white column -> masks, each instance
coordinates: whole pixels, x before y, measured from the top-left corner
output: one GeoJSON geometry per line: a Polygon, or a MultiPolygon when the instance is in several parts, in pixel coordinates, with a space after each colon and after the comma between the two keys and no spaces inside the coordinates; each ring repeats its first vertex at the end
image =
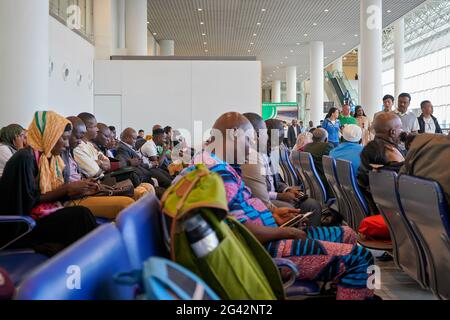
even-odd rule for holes
{"type": "Polygon", "coordinates": [[[361,83],[361,104],[364,108],[369,119],[373,119],[374,114],[381,109],[382,97],[382,9],[382,0],[361,0],[361,50],[361,73],[359,79],[361,83]]]}
{"type": "Polygon", "coordinates": [[[86,4],[85,11],[86,9],[85,26],[86,32],[88,35],[92,35],[93,33],[93,28],[92,24],[93,20],[93,5],[92,1],[94,0],[86,0],[86,4]]]}
{"type": "MultiPolygon", "coordinates": [[[[12,0],[0,0],[0,37],[1,41],[0,50],[0,126],[16,123],[26,127],[30,124],[35,110],[48,110],[49,56],[49,1],[12,0]]],[[[59,68],[57,68],[59,76],[59,68]]]]}
{"type": "Polygon", "coordinates": [[[361,104],[361,71],[362,67],[361,56],[361,46],[358,46],[358,103],[361,104]]]}
{"type": "Polygon", "coordinates": [[[270,102],[271,100],[270,93],[270,89],[266,88],[265,90],[264,88],[264,101],[262,102],[270,102]]]}
{"type": "Polygon", "coordinates": [[[148,38],[147,36],[148,42],[148,55],[151,56],[155,56],[157,55],[157,51],[156,46],[157,43],[154,37],[150,31],[148,33],[148,38]]]}
{"type": "Polygon", "coordinates": [[[116,46],[114,39],[115,39],[113,29],[113,18],[112,14],[114,10],[113,4],[111,0],[96,0],[93,2],[94,18],[94,28],[95,50],[95,60],[109,60],[116,46]]]}
{"type": "Polygon", "coordinates": [[[146,56],[148,51],[147,42],[147,0],[129,0],[125,1],[126,9],[126,44],[128,55],[146,56]]]}
{"type": "Polygon", "coordinates": [[[125,55],[126,55],[126,11],[125,0],[116,0],[117,2],[117,47],[119,52],[125,55]]]}
{"type": "Polygon", "coordinates": [[[163,56],[174,56],[175,54],[175,47],[174,40],[162,40],[158,43],[160,43],[160,55],[163,56]]]}
{"type": "Polygon", "coordinates": [[[324,96],[324,47],[323,42],[318,41],[310,42],[310,70],[311,112],[311,121],[313,121],[315,126],[319,125],[320,121],[323,120],[324,96]]]}
{"type": "Polygon", "coordinates": [[[404,44],[405,33],[404,28],[404,18],[400,18],[399,20],[395,22],[394,27],[394,58],[395,80],[395,96],[398,97],[404,90],[404,65],[405,61],[404,44]]]}
{"type": "Polygon", "coordinates": [[[281,101],[281,81],[279,80],[273,80],[272,85],[272,103],[280,103],[281,101]]]}
{"type": "Polygon", "coordinates": [[[295,66],[288,66],[286,70],[287,91],[287,102],[297,102],[297,67],[295,66]]]}
{"type": "Polygon", "coordinates": [[[343,58],[341,57],[339,58],[334,62],[333,63],[333,67],[334,71],[336,71],[340,73],[343,73],[343,58]]]}

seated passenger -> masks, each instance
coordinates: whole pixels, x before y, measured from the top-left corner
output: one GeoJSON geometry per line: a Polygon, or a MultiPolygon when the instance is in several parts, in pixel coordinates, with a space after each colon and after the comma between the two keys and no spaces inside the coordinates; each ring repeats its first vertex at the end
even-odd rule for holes
{"type": "Polygon", "coordinates": [[[313,142],[307,145],[304,149],[304,151],[311,154],[313,159],[316,170],[320,178],[326,189],[328,195],[332,198],[333,194],[332,191],[325,176],[323,168],[323,164],[322,160],[324,155],[329,155],[331,151],[334,147],[334,145],[328,142],[328,133],[325,129],[321,128],[317,128],[313,133],[313,142]]]}
{"type": "MultiPolygon", "coordinates": [[[[82,175],[87,178],[101,178],[105,176],[103,174],[117,170],[121,168],[120,162],[111,162],[107,156],[100,152],[92,142],[97,138],[99,130],[97,126],[97,121],[94,115],[87,113],[83,113],[78,116],[84,123],[86,127],[86,133],[81,141],[80,145],[73,150],[74,159],[78,165],[82,175]]],[[[153,192],[154,190],[150,184],[139,181],[133,181],[135,188],[134,199],[137,200],[149,193],[153,192]]]]}
{"type": "MultiPolygon", "coordinates": [[[[134,200],[128,197],[108,196],[101,196],[101,197],[93,195],[89,197],[83,197],[69,201],[64,206],[83,206],[89,208],[95,216],[110,219],[115,219],[118,214],[125,208],[134,203],[134,200]]],[[[83,121],[77,117],[69,117],[68,119],[72,124],[72,133],[69,142],[69,148],[63,154],[63,159],[65,163],[64,176],[66,184],[67,183],[82,181],[83,179],[79,169],[78,165],[73,158],[73,151],[80,143],[86,133],[86,128],[83,121]]]]}
{"type": "Polygon", "coordinates": [[[358,175],[358,171],[360,166],[360,155],[363,149],[362,142],[362,130],[359,126],[351,124],[344,127],[343,132],[343,142],[337,147],[330,152],[330,157],[337,159],[351,161],[355,177],[358,175]]]}
{"type": "Polygon", "coordinates": [[[439,183],[442,188],[446,198],[447,203],[450,207],[450,172],[449,168],[450,150],[450,135],[446,136],[442,135],[427,134],[423,134],[416,137],[410,147],[403,167],[401,168],[400,173],[414,176],[435,181],[439,183]]]}
{"type": "Polygon", "coordinates": [[[309,144],[313,142],[312,137],[313,139],[313,134],[310,132],[304,132],[298,136],[297,141],[292,150],[292,152],[304,152],[304,148],[309,144]]]}
{"type": "MultiPolygon", "coordinates": [[[[349,227],[318,228],[312,227],[302,230],[294,228],[279,228],[278,226],[293,216],[286,215],[282,216],[272,214],[259,199],[253,197],[249,189],[245,186],[239,173],[240,167],[238,159],[238,151],[234,150],[235,143],[240,147],[245,149],[245,162],[248,162],[250,146],[250,135],[241,135],[238,131],[253,131],[252,125],[245,117],[238,113],[228,113],[219,118],[213,128],[221,133],[221,135],[213,135],[211,141],[223,139],[223,144],[217,144],[223,146],[220,150],[216,146],[216,156],[206,152],[197,156],[196,163],[202,162],[209,167],[211,171],[220,175],[225,183],[226,192],[230,213],[246,226],[267,249],[272,257],[285,258],[289,259],[297,265],[300,271],[299,279],[304,279],[322,281],[336,281],[338,286],[337,299],[365,299],[373,297],[373,291],[367,287],[367,268],[375,263],[371,253],[366,249],[356,244],[356,235],[349,227]],[[234,152],[226,157],[234,159],[233,167],[220,159],[219,155],[225,157],[227,146],[234,152]]],[[[184,170],[181,176],[188,173],[193,167],[184,170]]]]}
{"type": "Polygon", "coordinates": [[[61,203],[73,197],[88,195],[97,192],[98,188],[97,184],[87,181],[82,181],[64,184],[63,172],[65,165],[60,155],[68,146],[72,128],[70,122],[63,117],[51,111],[37,112],[28,130],[28,147],[16,152],[6,165],[3,176],[0,182],[0,213],[11,215],[29,215],[35,220],[37,224],[30,234],[20,240],[20,246],[27,247],[33,247],[38,252],[50,255],[56,254],[60,250],[70,245],[94,229],[97,225],[96,220],[88,208],[80,207],[64,208],[61,203]],[[46,244],[58,244],[49,249],[46,244]]]}
{"type": "Polygon", "coordinates": [[[399,148],[400,138],[402,131],[402,123],[399,117],[394,113],[380,113],[375,119],[373,126],[375,133],[375,139],[366,145],[361,153],[361,163],[358,172],[358,183],[365,198],[370,208],[371,213],[377,213],[378,209],[374,202],[370,191],[369,176],[369,172],[375,169],[381,168],[388,170],[399,171],[404,162],[404,158],[399,148]]]}
{"type": "Polygon", "coordinates": [[[137,138],[137,134],[135,130],[131,128],[126,128],[121,135],[121,140],[117,149],[117,159],[121,161],[128,162],[137,161],[138,163],[135,167],[138,174],[144,182],[150,182],[152,177],[157,180],[160,187],[167,188],[171,185],[172,180],[168,172],[164,170],[159,168],[155,168],[151,167],[151,163],[138,151],[134,147],[137,138]]]}
{"type": "MultiPolygon", "coordinates": [[[[283,181],[279,173],[274,173],[271,167],[269,158],[264,151],[258,154],[256,163],[248,163],[241,165],[241,175],[245,184],[251,191],[254,197],[259,198],[273,213],[282,208],[295,208],[300,209],[303,213],[312,212],[316,213],[309,220],[312,226],[320,226],[322,207],[315,199],[307,199],[300,202],[301,193],[299,188],[292,188],[287,186],[283,181]]],[[[252,113],[243,114],[251,123],[256,134],[256,139],[257,145],[263,146],[268,144],[267,128],[265,122],[259,115],[252,113]]],[[[252,151],[257,152],[256,148],[252,151]]]]}
{"type": "Polygon", "coordinates": [[[5,166],[8,161],[13,155],[15,153],[26,146],[26,130],[19,125],[15,124],[12,124],[8,126],[1,129],[0,134],[0,178],[2,177],[3,171],[5,166]]]}

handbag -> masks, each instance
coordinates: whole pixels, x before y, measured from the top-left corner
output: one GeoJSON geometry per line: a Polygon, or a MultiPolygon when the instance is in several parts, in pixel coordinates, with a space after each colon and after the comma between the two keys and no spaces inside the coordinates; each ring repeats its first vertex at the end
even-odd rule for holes
{"type": "Polygon", "coordinates": [[[104,196],[122,196],[127,197],[134,198],[134,188],[133,183],[129,180],[123,180],[125,181],[118,182],[115,184],[111,186],[104,184],[100,184],[99,187],[99,192],[94,195],[99,197],[104,196]]]}

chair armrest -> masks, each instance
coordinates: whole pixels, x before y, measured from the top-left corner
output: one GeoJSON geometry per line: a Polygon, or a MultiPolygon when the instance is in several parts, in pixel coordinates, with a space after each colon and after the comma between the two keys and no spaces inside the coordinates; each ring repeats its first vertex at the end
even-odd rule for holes
{"type": "Polygon", "coordinates": [[[0,250],[4,250],[6,248],[10,245],[26,235],[31,232],[36,225],[36,223],[31,217],[27,216],[4,216],[0,215],[0,224],[25,224],[27,228],[24,232],[20,234],[15,238],[10,241],[0,248],[0,250]]]}
{"type": "Polygon", "coordinates": [[[280,269],[284,267],[288,268],[292,271],[291,276],[291,277],[287,282],[283,284],[284,288],[286,289],[292,286],[295,282],[299,273],[299,271],[296,265],[291,261],[287,259],[278,258],[274,258],[273,261],[277,266],[280,269]]]}

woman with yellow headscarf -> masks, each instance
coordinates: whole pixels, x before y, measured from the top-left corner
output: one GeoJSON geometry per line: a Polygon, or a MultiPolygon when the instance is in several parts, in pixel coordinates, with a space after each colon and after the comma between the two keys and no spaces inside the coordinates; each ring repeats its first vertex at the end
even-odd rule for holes
{"type": "Polygon", "coordinates": [[[58,249],[42,252],[51,255],[81,238],[97,226],[94,216],[87,208],[81,207],[63,208],[60,203],[72,196],[85,194],[92,191],[97,185],[85,182],[65,184],[63,175],[64,163],[60,155],[67,147],[72,128],[70,122],[57,113],[49,111],[35,112],[33,120],[28,130],[28,147],[16,152],[6,165],[0,184],[0,212],[10,215],[30,215],[37,223],[33,231],[20,241],[20,246],[32,246],[38,251],[43,248],[47,248],[49,243],[59,245],[58,249]]]}

